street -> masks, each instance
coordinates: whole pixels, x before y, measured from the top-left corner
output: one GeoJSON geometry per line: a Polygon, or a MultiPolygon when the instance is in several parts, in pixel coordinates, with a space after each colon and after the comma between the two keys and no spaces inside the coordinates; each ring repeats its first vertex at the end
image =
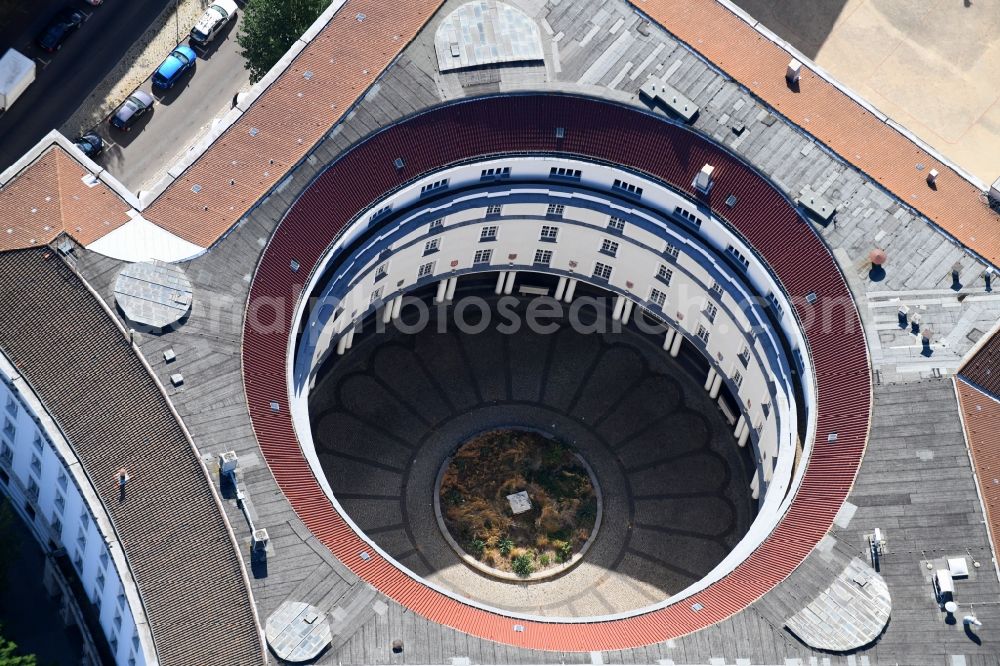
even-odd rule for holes
{"type": "Polygon", "coordinates": [[[35,80],[7,112],[0,113],[0,171],[11,165],[48,132],[61,126],[111,70],[116,67],[132,45],[146,31],[156,18],[174,0],[147,0],[139,3],[126,0],[106,0],[101,6],[91,7],[83,3],[44,2],[32,3],[31,16],[13,21],[20,30],[16,37],[9,37],[9,25],[3,27],[3,50],[10,46],[35,59],[37,68],[35,80]],[[63,4],[82,9],[89,17],[77,32],[69,36],[61,50],[51,54],[45,53],[34,44],[35,36],[63,4]]]}
{"type": "MultiPolygon", "coordinates": [[[[7,113],[0,113],[0,171],[17,160],[46,133],[63,125],[161,13],[174,0],[159,0],[137,3],[124,0],[106,0],[100,7],[91,7],[81,2],[70,6],[83,8],[89,17],[76,34],[70,35],[59,52],[47,55],[34,45],[34,38],[61,4],[57,2],[32,18],[23,20],[18,37],[6,40],[25,55],[35,58],[38,69],[36,79],[7,113]]],[[[153,94],[155,106],[127,132],[111,128],[104,118],[94,129],[105,139],[105,151],[95,161],[105,167],[133,193],[149,187],[219,114],[227,111],[235,94],[250,82],[236,41],[242,11],[206,48],[194,48],[199,57],[194,68],[185,73],[170,90],[152,89],[151,77],[159,62],[150,65],[139,88],[153,94]]],[[[172,17],[162,26],[172,43],[178,34],[184,38],[191,25],[177,25],[172,17]]],[[[7,38],[13,27],[7,25],[0,32],[0,39],[7,38]]]]}
{"type": "MultiPolygon", "coordinates": [[[[219,114],[229,109],[234,95],[249,82],[249,74],[246,70],[236,42],[239,21],[243,15],[241,11],[236,19],[204,49],[195,48],[198,58],[195,67],[184,74],[174,87],[166,91],[152,88],[149,78],[139,88],[151,93],[155,100],[153,110],[126,132],[111,127],[105,122],[95,129],[106,139],[105,152],[96,161],[104,166],[132,192],[147,188],[167,170],[178,155],[191,146],[201,131],[219,114]]],[[[151,78],[155,68],[148,72],[151,78]]]]}

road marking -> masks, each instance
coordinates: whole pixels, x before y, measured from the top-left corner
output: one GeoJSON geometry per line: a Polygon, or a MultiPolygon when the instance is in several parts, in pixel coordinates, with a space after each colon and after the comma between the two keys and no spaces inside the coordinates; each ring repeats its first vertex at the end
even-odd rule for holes
{"type": "Polygon", "coordinates": [[[44,60],[43,58],[39,57],[36,56],[36,60],[42,63],[42,68],[43,70],[50,64],[51,60],[44,60]]]}

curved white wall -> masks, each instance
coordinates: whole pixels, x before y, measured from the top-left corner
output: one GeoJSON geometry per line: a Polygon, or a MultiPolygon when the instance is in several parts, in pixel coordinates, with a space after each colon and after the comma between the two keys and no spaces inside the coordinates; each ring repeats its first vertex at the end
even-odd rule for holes
{"type": "Polygon", "coordinates": [[[153,666],[157,663],[151,635],[134,581],[111,523],[90,481],[69,444],[32,389],[4,355],[0,354],[0,485],[47,554],[60,547],[65,550],[87,595],[87,599],[76,599],[81,605],[89,602],[97,608],[101,627],[119,666],[153,666]]]}
{"type": "Polygon", "coordinates": [[[613,167],[580,161],[543,157],[523,157],[488,161],[443,170],[414,182],[364,211],[337,239],[303,293],[311,294],[322,278],[324,285],[320,297],[299,303],[298,319],[311,308],[296,356],[289,364],[293,415],[300,441],[327,496],[337,505],[313,450],[306,398],[319,364],[365,314],[426,283],[484,271],[518,271],[517,282],[530,283],[530,272],[544,272],[595,283],[631,300],[661,317],[691,344],[695,344],[738,397],[749,427],[760,427],[755,446],[759,467],[753,484],[765,493],[755,523],[741,542],[707,577],[663,603],[670,603],[707,586],[737,565],[767,536],[788,505],[802,474],[792,475],[798,431],[798,409],[805,410],[807,426],[802,471],[815,435],[814,391],[808,351],[783,291],[754,253],[723,221],[674,191],[613,167]],[[803,403],[798,405],[790,366],[800,362],[803,403]],[[611,279],[594,281],[591,276],[597,261],[612,267],[611,279]],[[533,266],[536,249],[553,251],[548,268],[533,266]],[[745,260],[742,269],[720,258],[730,248],[745,260]],[[556,243],[541,240],[542,226],[559,228],[556,243]],[[490,263],[473,265],[475,252],[492,248],[490,263]],[[660,264],[674,271],[669,286],[656,278],[660,264]],[[773,302],[777,331],[760,303],[762,297],[773,302]],[[712,300],[719,308],[714,322],[707,321],[704,305],[712,300]],[[615,258],[601,252],[605,239],[619,243],[615,258]],[[610,216],[625,218],[625,228],[617,232],[608,229],[610,216]],[[650,302],[653,287],[666,295],[662,309],[650,302]],[[496,240],[482,242],[483,227],[497,226],[496,240]],[[641,188],[641,199],[623,191],[616,182],[641,188]],[[801,361],[786,357],[780,337],[784,337],[801,361]],[[737,357],[745,344],[752,352],[745,368],[737,357]],[[708,343],[702,345],[696,334],[701,326],[710,332],[708,343]],[[563,204],[560,217],[549,215],[549,204],[563,204]],[[717,282],[722,293],[709,298],[708,291],[717,282]],[[428,253],[426,243],[438,239],[438,250],[428,253]],[[739,388],[731,381],[737,371],[743,376],[739,388]],[[766,417],[760,405],[766,401],[771,406],[766,417]],[[554,168],[571,177],[550,176],[554,168]],[[356,243],[369,228],[378,230],[356,243]],[[669,256],[668,245],[677,249],[676,257],[669,256]],[[698,225],[677,224],[678,218],[698,225]],[[499,216],[489,206],[501,206],[499,216]]]}

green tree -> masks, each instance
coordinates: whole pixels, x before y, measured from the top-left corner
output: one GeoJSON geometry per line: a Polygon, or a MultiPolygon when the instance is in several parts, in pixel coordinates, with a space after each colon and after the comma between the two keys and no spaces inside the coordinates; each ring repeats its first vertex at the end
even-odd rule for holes
{"type": "Polygon", "coordinates": [[[247,0],[243,10],[244,14],[237,41],[242,49],[241,54],[245,60],[252,82],[259,81],[316,19],[329,3],[325,0],[247,0]]]}
{"type": "MultiPolygon", "coordinates": [[[[0,634],[0,666],[36,666],[37,663],[34,655],[17,655],[17,646],[13,641],[9,641],[0,634]]],[[[0,627],[1,632],[3,627],[0,627]]]]}

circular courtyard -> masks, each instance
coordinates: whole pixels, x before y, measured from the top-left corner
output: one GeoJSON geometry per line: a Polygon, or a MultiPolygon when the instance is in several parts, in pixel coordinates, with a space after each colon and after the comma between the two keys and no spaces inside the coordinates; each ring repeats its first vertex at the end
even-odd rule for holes
{"type": "MultiPolygon", "coordinates": [[[[350,353],[327,364],[309,398],[316,454],[338,503],[370,540],[410,571],[455,594],[501,609],[553,617],[599,616],[636,610],[662,601],[709,574],[746,533],[757,510],[748,485],[753,472],[747,450],[739,448],[720,409],[701,387],[700,369],[691,358],[673,359],[660,348],[661,340],[628,326],[617,332],[578,332],[564,319],[550,333],[538,333],[525,326],[511,333],[488,325],[480,332],[464,333],[446,319],[450,310],[432,308],[430,321],[415,332],[416,312],[404,307],[400,323],[379,332],[370,320],[356,338],[350,353]],[[450,544],[434,511],[443,469],[463,444],[485,432],[510,429],[537,433],[564,444],[585,461],[600,490],[601,526],[574,565],[540,581],[506,580],[478,569],[450,544]]],[[[534,546],[533,562],[538,564],[551,542],[534,546]]]]}

